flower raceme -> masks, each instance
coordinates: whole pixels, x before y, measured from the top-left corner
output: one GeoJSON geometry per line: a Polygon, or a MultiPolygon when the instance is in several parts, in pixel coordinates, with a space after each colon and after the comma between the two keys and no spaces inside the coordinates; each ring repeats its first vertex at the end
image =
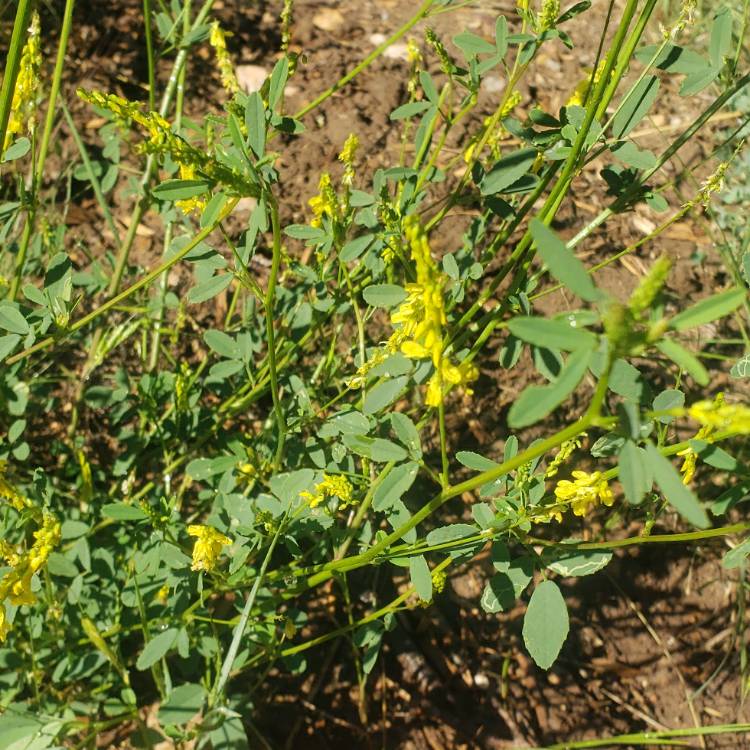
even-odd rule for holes
{"type": "Polygon", "coordinates": [[[192,570],[210,572],[214,570],[223,547],[232,544],[232,540],[209,525],[190,525],[187,530],[189,535],[196,538],[192,555],[192,570]]]}
{"type": "Polygon", "coordinates": [[[348,479],[342,475],[331,475],[324,473],[323,480],[316,485],[313,492],[303,491],[300,494],[300,498],[307,502],[311,508],[315,508],[323,502],[327,497],[338,497],[342,502],[342,508],[354,503],[352,494],[353,490],[352,486],[348,479]]]}
{"type": "Polygon", "coordinates": [[[387,348],[392,352],[399,351],[410,359],[430,359],[436,369],[427,386],[426,403],[430,406],[439,406],[451,386],[465,385],[479,377],[478,369],[469,361],[454,365],[444,352],[443,330],[447,322],[444,301],[445,278],[433,260],[426,233],[416,217],[407,217],[404,221],[405,236],[409,245],[416,272],[416,282],[405,285],[407,297],[391,316],[391,322],[398,327],[388,341],[387,348]]]}
{"type": "Polygon", "coordinates": [[[27,40],[22,52],[19,71],[11,104],[11,111],[2,150],[6,150],[12,143],[16,137],[25,133],[34,134],[37,102],[41,85],[40,72],[42,61],[40,41],[40,24],[38,12],[34,11],[28,31],[27,40]]]}
{"type": "Polygon", "coordinates": [[[223,86],[228,93],[233,96],[238,93],[240,87],[226,43],[226,34],[220,25],[218,21],[214,21],[211,25],[209,37],[209,44],[213,47],[223,86]]]}
{"type": "Polygon", "coordinates": [[[568,508],[572,509],[573,513],[578,516],[585,516],[594,508],[600,504],[610,507],[614,504],[614,495],[607,481],[600,472],[587,473],[576,469],[572,474],[573,480],[562,480],[557,483],[554,492],[557,503],[547,508],[542,507],[534,520],[542,523],[551,521],[554,517],[559,523],[568,508]]]}
{"type": "Polygon", "coordinates": [[[61,525],[53,515],[43,512],[40,526],[34,533],[34,543],[26,553],[20,553],[11,545],[4,541],[0,546],[0,555],[11,568],[0,580],[0,642],[4,641],[10,628],[5,607],[6,598],[12,606],[31,605],[37,600],[31,588],[32,578],[45,564],[50,554],[60,542],[61,532],[61,525]]]}

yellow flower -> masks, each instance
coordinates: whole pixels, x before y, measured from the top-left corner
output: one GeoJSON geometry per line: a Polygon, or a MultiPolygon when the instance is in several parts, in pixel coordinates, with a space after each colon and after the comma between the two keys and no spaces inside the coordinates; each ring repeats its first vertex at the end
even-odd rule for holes
{"type": "MultiPolygon", "coordinates": [[[[206,201],[198,195],[190,198],[175,201],[175,205],[186,215],[194,211],[200,212],[206,207],[206,201]]],[[[196,170],[194,165],[184,165],[180,164],[180,179],[191,180],[196,179],[196,170]]]]}
{"type": "Polygon", "coordinates": [[[209,525],[189,525],[187,531],[190,536],[196,537],[192,555],[192,570],[213,571],[223,547],[232,544],[232,540],[209,525]]]}
{"type": "Polygon", "coordinates": [[[591,69],[585,69],[585,76],[576,86],[573,93],[567,101],[565,106],[584,106],[585,101],[588,94],[590,84],[593,86],[599,83],[606,63],[606,58],[601,60],[593,77],[593,81],[591,81],[591,69]]]}
{"type": "Polygon", "coordinates": [[[555,496],[560,503],[565,503],[570,505],[575,515],[584,516],[599,503],[608,506],[612,506],[614,497],[606,479],[602,478],[601,473],[597,471],[590,474],[582,471],[572,471],[574,481],[562,480],[558,483],[554,491],[555,496]]]}
{"type": "Polygon", "coordinates": [[[445,397],[452,386],[462,386],[465,394],[469,396],[474,395],[472,390],[466,385],[479,377],[479,369],[471,362],[465,361],[456,366],[451,363],[446,359],[442,359],[436,372],[432,375],[428,384],[425,401],[427,405],[437,407],[445,397]]]}
{"type": "Polygon", "coordinates": [[[239,85],[231,58],[226,45],[226,35],[218,21],[214,21],[211,25],[209,40],[210,45],[214,48],[223,86],[232,95],[236,94],[239,90],[239,85]]]}
{"type": "Polygon", "coordinates": [[[8,622],[4,604],[0,601],[0,643],[4,642],[10,629],[10,623],[8,622]]]}
{"type": "Polygon", "coordinates": [[[714,430],[723,430],[740,434],[750,434],[750,408],[741,404],[727,404],[717,398],[713,402],[708,400],[695,403],[689,407],[688,413],[691,418],[705,426],[710,427],[714,430]]]}
{"type": "Polygon", "coordinates": [[[338,158],[344,165],[344,174],[342,180],[342,184],[346,186],[351,186],[354,178],[354,161],[357,149],[359,146],[359,138],[353,133],[348,136],[341,151],[338,158]]]}
{"type": "Polygon", "coordinates": [[[50,554],[60,542],[61,534],[61,526],[55,517],[50,514],[45,513],[43,517],[43,521],[42,525],[34,534],[35,541],[29,553],[29,565],[32,572],[37,572],[46,562],[50,554]]]}
{"type": "Polygon", "coordinates": [[[323,480],[316,485],[313,492],[302,491],[299,496],[308,503],[311,508],[315,508],[328,497],[338,497],[342,502],[342,508],[354,503],[352,496],[353,490],[351,483],[344,475],[331,475],[324,473],[323,480]]]}
{"type": "Polygon", "coordinates": [[[5,461],[0,461],[0,499],[8,501],[13,508],[19,512],[30,507],[31,503],[25,496],[20,493],[10,484],[5,475],[7,465],[5,461]]]}
{"type": "Polygon", "coordinates": [[[539,27],[541,31],[545,31],[553,27],[560,13],[560,0],[543,0],[542,6],[539,18],[539,27]]]}
{"type": "Polygon", "coordinates": [[[443,571],[433,571],[431,574],[433,588],[436,593],[441,593],[444,589],[447,579],[447,574],[443,571]]]}
{"type": "Polygon", "coordinates": [[[308,204],[313,211],[314,217],[310,223],[312,227],[321,227],[323,217],[327,216],[332,219],[337,218],[339,211],[338,202],[332,186],[330,175],[325,172],[321,174],[319,182],[319,194],[308,201],[308,204]]]}
{"type": "Polygon", "coordinates": [[[10,117],[8,123],[3,150],[7,149],[16,137],[26,132],[32,134],[35,127],[35,118],[40,86],[40,71],[42,62],[40,40],[40,24],[38,12],[34,11],[28,33],[27,40],[22,52],[19,71],[12,100],[10,117]]]}
{"type": "Polygon", "coordinates": [[[19,575],[14,576],[14,579],[10,586],[8,597],[11,604],[16,606],[29,605],[33,604],[36,600],[31,588],[32,569],[28,568],[19,575]]]}

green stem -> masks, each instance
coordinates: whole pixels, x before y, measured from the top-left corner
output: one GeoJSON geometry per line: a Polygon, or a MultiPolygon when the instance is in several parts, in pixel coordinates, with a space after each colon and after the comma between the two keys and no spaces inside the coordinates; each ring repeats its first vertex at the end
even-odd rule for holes
{"type": "Polygon", "coordinates": [[[151,23],[151,0],[143,0],[144,26],[147,56],[149,100],[149,109],[154,111],[155,105],[155,65],[151,23]]]}
{"type": "Polygon", "coordinates": [[[285,526],[289,509],[288,507],[285,515],[279,524],[272,539],[252,588],[246,600],[238,623],[234,632],[233,639],[227,652],[220,672],[209,699],[209,703],[212,707],[220,700],[227,682],[230,676],[231,670],[236,657],[256,598],[272,556],[274,550],[282,530],[285,526]]]}
{"type": "Polygon", "coordinates": [[[273,237],[272,256],[272,264],[266,293],[264,299],[268,353],[268,359],[272,398],[276,417],[278,435],[274,463],[274,470],[278,472],[283,456],[287,427],[280,398],[277,369],[273,311],[276,285],[280,267],[282,246],[280,222],[277,201],[271,196],[269,202],[270,206],[273,237]]]}

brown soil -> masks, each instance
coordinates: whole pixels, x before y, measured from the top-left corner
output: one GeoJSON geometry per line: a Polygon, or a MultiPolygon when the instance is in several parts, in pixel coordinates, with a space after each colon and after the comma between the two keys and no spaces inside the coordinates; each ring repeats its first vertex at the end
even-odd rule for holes
{"type": "MultiPolygon", "coordinates": [[[[741,669],[743,594],[736,575],[720,566],[721,542],[698,547],[644,548],[620,553],[605,571],[589,578],[561,581],[571,613],[571,632],[558,662],[548,674],[536,668],[527,656],[520,635],[524,607],[499,615],[484,615],[477,603],[490,570],[489,557],[455,573],[433,606],[400,615],[368,682],[366,706],[359,706],[349,644],[343,640],[308,654],[308,672],[298,678],[278,667],[268,675],[249,720],[272,748],[411,748],[423,750],[520,747],[665,728],[750,721],[750,714],[742,699],[741,669]]],[[[382,58],[306,120],[307,132],[287,144],[281,164],[285,223],[307,221],[307,199],[316,192],[321,168],[330,168],[348,133],[357,132],[363,144],[360,174],[367,175],[398,158],[400,135],[387,116],[404,98],[406,63],[401,57],[382,58]]],[[[289,87],[288,110],[293,111],[330,85],[374,47],[371,35],[393,31],[417,5],[389,0],[328,3],[297,0],[294,42],[307,58],[289,87]],[[325,31],[315,17],[323,12],[333,27],[325,31]]],[[[76,86],[93,87],[143,99],[146,75],[141,47],[140,0],[115,0],[103,16],[99,2],[79,3],[66,90],[84,138],[95,144],[95,116],[71,95],[76,86]]],[[[723,283],[721,265],[695,220],[689,220],[667,232],[656,247],[649,245],[598,275],[601,285],[624,298],[654,256],[667,251],[677,262],[670,286],[678,305],[723,283]],[[702,265],[689,259],[698,248],[709,254],[702,265]]],[[[481,390],[450,426],[455,443],[498,454],[505,438],[503,412],[527,383],[509,380],[490,363],[484,366],[481,390]]],[[[215,4],[226,27],[235,33],[229,44],[238,62],[272,68],[278,43],[275,3],[266,6],[226,0],[215,4]]],[[[530,93],[554,110],[594,58],[594,40],[580,23],[572,28],[575,50],[552,44],[539,61],[530,93]]],[[[610,223],[584,243],[583,256],[591,262],[641,237],[659,218],[644,208],[610,223]]],[[[607,204],[602,181],[593,168],[580,178],[572,205],[561,214],[557,229],[569,236],[607,204]]],[[[511,3],[488,2],[437,18],[433,26],[446,39],[462,28],[490,36],[499,11],[512,16],[511,3]]],[[[209,58],[191,60],[187,114],[197,116],[220,106],[223,95],[209,58]]],[[[67,223],[76,227],[78,239],[96,253],[113,246],[92,198],[83,196],[70,210],[67,223]]],[[[693,116],[673,93],[666,91],[648,122],[655,147],[669,139],[658,130],[688,122],[693,116]]],[[[160,252],[159,237],[151,235],[146,218],[135,249],[135,262],[150,266],[160,252]]],[[[466,216],[450,221],[435,243],[447,251],[464,230],[466,216]]],[[[378,597],[403,585],[401,569],[384,566],[378,597]]],[[[75,145],[63,128],[58,141],[60,165],[76,157],[75,145]]],[[[709,748],[750,748],[749,740],[706,738],[709,748]]],[[[564,309],[569,301],[552,294],[539,305],[545,311],[564,309]]],[[[325,632],[333,624],[323,614],[310,632],[325,632]]],[[[337,614],[319,600],[309,604],[317,613],[337,614]]],[[[689,158],[698,158],[711,141],[697,142],[689,158]]],[[[458,520],[468,509],[460,502],[449,509],[458,520]]],[[[128,220],[128,202],[116,208],[118,219],[128,220]]],[[[484,93],[487,112],[498,93],[484,93]]],[[[594,2],[595,11],[602,19],[606,3],[594,2]]]]}

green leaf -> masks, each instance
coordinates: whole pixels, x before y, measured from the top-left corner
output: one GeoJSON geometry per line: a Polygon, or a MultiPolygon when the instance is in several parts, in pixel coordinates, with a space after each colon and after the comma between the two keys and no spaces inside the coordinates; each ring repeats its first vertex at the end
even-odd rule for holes
{"type": "Polygon", "coordinates": [[[294,239],[317,241],[321,241],[325,239],[327,235],[323,229],[306,225],[295,224],[285,227],[284,232],[286,235],[294,239]]]}
{"type": "Polygon", "coordinates": [[[233,455],[223,455],[212,458],[198,458],[189,462],[186,468],[186,472],[194,481],[202,481],[218,474],[222,474],[227,471],[232,469],[238,462],[237,457],[233,455]]]}
{"type": "Polygon", "coordinates": [[[235,339],[222,331],[211,329],[204,332],[203,337],[205,343],[216,353],[223,357],[230,359],[242,359],[242,355],[240,347],[235,339]]]}
{"type": "Polygon", "coordinates": [[[289,69],[289,62],[286,54],[276,63],[272,71],[269,84],[269,92],[268,96],[269,102],[269,108],[272,112],[281,99],[288,79],[289,69]]]}
{"type": "Polygon", "coordinates": [[[495,42],[496,54],[500,59],[504,58],[508,48],[508,26],[507,19],[501,14],[497,19],[495,27],[495,42]]]}
{"type": "Polygon", "coordinates": [[[8,334],[0,337],[0,362],[13,351],[21,339],[21,336],[17,334],[8,334]]]}
{"type": "Polygon", "coordinates": [[[536,664],[541,668],[546,670],[550,668],[556,659],[569,632],[569,620],[566,604],[558,587],[553,581],[547,580],[540,583],[535,589],[530,600],[524,619],[523,636],[526,647],[536,664]]]}
{"type": "Polygon", "coordinates": [[[24,335],[30,333],[30,328],[26,320],[18,309],[11,302],[3,301],[0,305],[0,328],[8,331],[12,334],[17,334],[24,335]]]}
{"type": "Polygon", "coordinates": [[[409,569],[411,581],[420,599],[425,602],[432,601],[432,592],[433,590],[431,572],[424,556],[420,555],[409,558],[409,569]]]}
{"type": "Polygon", "coordinates": [[[351,450],[359,455],[369,458],[377,462],[402,461],[407,458],[406,450],[400,446],[388,440],[380,438],[374,438],[357,435],[343,435],[343,443],[351,450]]]}
{"type": "Polygon", "coordinates": [[[566,550],[558,548],[548,548],[544,553],[545,564],[553,571],[564,577],[579,577],[593,574],[604,568],[611,560],[613,556],[612,552],[595,550],[566,550]]]}
{"type": "Polygon", "coordinates": [[[732,43],[732,16],[729,8],[723,7],[715,14],[710,36],[709,53],[711,61],[713,67],[719,68],[723,67],[724,59],[728,54],[732,43]]]}
{"type": "Polygon", "coordinates": [[[536,149],[527,148],[518,150],[499,160],[484,177],[479,185],[482,196],[494,195],[503,192],[525,174],[530,169],[537,157],[536,149]]]}
{"type": "MultiPolygon", "coordinates": [[[[655,60],[654,66],[662,70],[679,74],[692,74],[696,72],[705,70],[707,62],[703,57],[688,49],[668,43],[655,60]]],[[[649,45],[640,49],[635,55],[640,63],[647,64],[658,50],[659,45],[649,45]]]]}
{"type": "Polygon", "coordinates": [[[375,238],[375,234],[365,234],[346,243],[342,249],[339,257],[342,262],[351,262],[360,256],[372,243],[375,238]]]}
{"type": "Polygon", "coordinates": [[[497,51],[496,46],[477,35],[466,31],[453,36],[452,42],[462,51],[468,59],[475,55],[484,54],[496,54],[497,51]]]}
{"type": "MultiPolygon", "coordinates": [[[[730,370],[730,375],[735,378],[744,378],[750,376],[750,354],[746,354],[734,364],[730,370]]],[[[0,359],[2,359],[2,347],[0,342],[0,359]]]]}
{"type": "Polygon", "coordinates": [[[139,671],[143,671],[149,668],[168,653],[175,643],[177,639],[179,632],[178,628],[170,628],[155,636],[146,644],[144,649],[139,656],[136,663],[136,667],[139,671]]]}
{"type": "Polygon", "coordinates": [[[207,280],[197,285],[190,289],[187,295],[187,302],[193,304],[198,304],[206,301],[216,296],[225,290],[231,283],[234,277],[230,272],[225,274],[219,274],[212,276],[207,280]]]}
{"type": "Polygon", "coordinates": [[[695,439],[691,439],[689,442],[690,447],[694,450],[700,459],[711,467],[724,471],[735,472],[738,468],[738,464],[736,459],[717,445],[709,443],[703,440],[695,439]]]}
{"type": "Polygon", "coordinates": [[[245,109],[245,122],[248,132],[248,140],[250,147],[257,158],[261,158],[265,149],[266,133],[266,121],[264,104],[259,92],[255,91],[249,95],[247,101],[245,109]]]}
{"type": "Polygon", "coordinates": [[[407,296],[406,292],[402,287],[392,284],[375,284],[365,288],[362,293],[365,300],[370,306],[388,308],[396,306],[405,300],[407,296]]]}
{"type": "Polygon", "coordinates": [[[658,77],[647,75],[628,93],[614,117],[612,128],[612,134],[617,139],[624,137],[643,119],[653,103],[658,93],[660,83],[658,77]]]}
{"type": "Polygon", "coordinates": [[[646,456],[655,481],[670,504],[690,523],[698,528],[707,528],[710,524],[706,513],[691,490],[683,484],[682,480],[675,468],[658,450],[652,443],[646,443],[646,456]]]}
{"type": "Polygon", "coordinates": [[[395,401],[404,389],[409,379],[407,375],[391,379],[387,379],[375,385],[372,389],[367,391],[364,399],[363,410],[364,414],[375,414],[381,411],[395,401]]]}
{"type": "Polygon", "coordinates": [[[692,96],[698,93],[704,89],[718,77],[721,71],[721,67],[715,67],[711,65],[707,65],[703,70],[694,72],[686,77],[678,93],[684,97],[692,96]]]}
{"type": "Polygon", "coordinates": [[[188,199],[206,193],[209,188],[209,183],[207,180],[197,179],[190,180],[182,179],[167,179],[153,189],[153,195],[160,200],[167,201],[174,201],[188,199]]]}
{"type": "Polygon", "coordinates": [[[399,500],[412,487],[419,470],[419,465],[413,461],[395,466],[377,487],[374,494],[372,507],[376,511],[383,511],[399,500]]]}
{"type": "Polygon", "coordinates": [[[749,537],[732,549],[725,553],[722,562],[723,568],[731,569],[739,567],[750,553],[750,538],[749,537]]]}
{"type": "Polygon", "coordinates": [[[569,396],[578,385],[585,374],[592,356],[592,350],[580,350],[570,355],[556,381],[546,386],[531,386],[525,389],[511,407],[508,416],[508,423],[510,427],[515,428],[528,426],[547,416],[569,396]]]}
{"type": "Polygon", "coordinates": [[[161,725],[183,725],[188,723],[200,710],[206,697],[206,692],[202,685],[192,683],[185,683],[173,689],[166,701],[159,707],[158,718],[161,725]]]}
{"type": "Polygon", "coordinates": [[[30,150],[30,140],[25,137],[21,137],[6,149],[2,156],[2,162],[8,162],[24,157],[30,150]]]}
{"type": "Polygon", "coordinates": [[[47,560],[47,569],[52,576],[61,576],[69,578],[74,578],[79,575],[79,571],[75,564],[67,557],[63,554],[58,552],[51,552],[47,560]]]}
{"type": "Polygon", "coordinates": [[[508,322],[508,327],[512,334],[521,339],[536,346],[572,351],[585,348],[592,349],[596,346],[597,339],[594,334],[584,329],[574,328],[565,320],[550,320],[538,317],[522,317],[514,318],[508,322]]]}
{"type": "Polygon", "coordinates": [[[619,454],[619,478],[622,485],[627,502],[634,506],[641,503],[646,492],[650,490],[653,483],[653,479],[649,464],[647,460],[645,451],[632,441],[628,440],[624,444],[619,454]]]}
{"type": "MultiPolygon", "coordinates": [[[[398,500],[385,512],[388,522],[395,531],[410,521],[412,517],[402,500],[398,500]]],[[[417,539],[417,533],[414,527],[403,533],[400,538],[412,545],[417,539]]]]}
{"type": "Polygon", "coordinates": [[[440,527],[429,532],[426,537],[427,544],[431,546],[443,544],[465,538],[471,537],[476,535],[478,531],[476,527],[468,524],[458,523],[440,527]]]}
{"type": "Polygon", "coordinates": [[[456,459],[464,466],[473,470],[483,472],[495,468],[500,464],[479,454],[471,451],[460,451],[456,453],[456,459]]]}
{"type": "Polygon", "coordinates": [[[137,506],[121,502],[105,504],[102,509],[102,515],[109,518],[120,521],[140,521],[148,518],[147,514],[137,506]]]}
{"type": "Polygon", "coordinates": [[[583,265],[566,246],[562,240],[539,219],[533,219],[530,224],[531,233],[539,253],[550,272],[556,279],[571,291],[586,301],[593,302],[598,300],[601,296],[583,265]]]}
{"type": "Polygon", "coordinates": [[[619,143],[612,147],[611,151],[615,156],[627,166],[634,167],[638,169],[650,169],[657,165],[657,161],[656,156],[650,150],[640,150],[631,140],[619,143]]]}
{"type": "Polygon", "coordinates": [[[400,442],[407,447],[411,456],[416,459],[421,458],[422,454],[421,442],[418,430],[411,419],[406,415],[399,412],[395,412],[390,415],[391,424],[394,431],[400,442]]]}
{"type": "Polygon", "coordinates": [[[740,306],[746,298],[746,290],[739,288],[734,288],[705,299],[679,313],[669,321],[669,327],[674,330],[680,331],[695,327],[725,316],[732,312],[740,306]]]}
{"type": "MultiPolygon", "coordinates": [[[[657,395],[653,401],[653,411],[664,411],[683,407],[685,402],[685,395],[682,391],[675,389],[666,389],[657,395]]],[[[672,422],[675,417],[667,416],[658,417],[658,421],[663,424],[668,424],[672,422]]]]}
{"type": "Polygon", "coordinates": [[[505,573],[497,573],[486,582],[480,601],[480,605],[485,612],[492,614],[502,611],[507,611],[513,607],[517,598],[513,581],[509,575],[505,573]]]}
{"type": "Polygon", "coordinates": [[[432,106],[430,102],[425,100],[417,102],[412,102],[402,105],[391,112],[390,117],[392,121],[409,118],[428,110],[432,106]]]}
{"type": "Polygon", "coordinates": [[[663,339],[656,344],[659,350],[682,369],[691,375],[698,385],[706,386],[709,381],[709,375],[706,369],[694,355],[672,339],[663,339]]]}

